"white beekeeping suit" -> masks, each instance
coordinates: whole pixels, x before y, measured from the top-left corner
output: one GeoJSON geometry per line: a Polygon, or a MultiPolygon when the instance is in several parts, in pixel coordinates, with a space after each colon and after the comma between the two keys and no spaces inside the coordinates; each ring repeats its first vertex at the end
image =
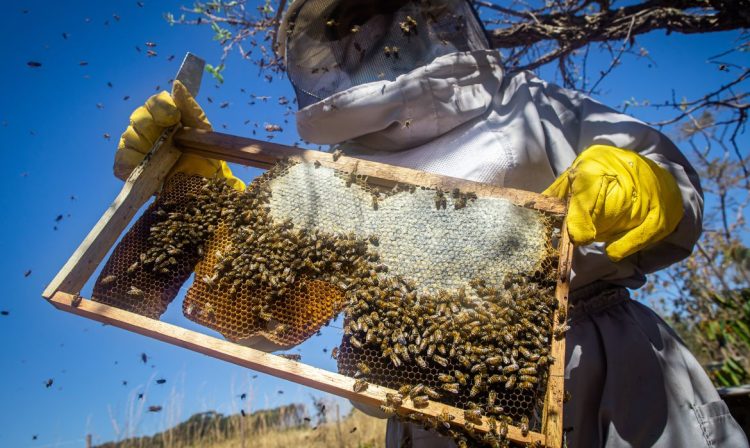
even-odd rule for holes
{"type": "MultiPolygon", "coordinates": [[[[665,136],[632,117],[617,112],[581,94],[546,83],[528,72],[506,75],[499,54],[489,48],[483,30],[470,4],[466,0],[398,1],[295,0],[284,18],[279,41],[300,106],[296,121],[301,138],[314,143],[336,145],[350,156],[481,182],[539,192],[550,186],[591,145],[606,145],[639,153],[670,173],[679,188],[684,214],[676,229],[658,242],[615,263],[607,255],[605,242],[576,247],[571,284],[571,328],[566,337],[566,389],[572,395],[564,410],[564,427],[569,447],[681,446],[748,446],[747,440],[697,361],[674,333],[653,311],[628,297],[627,288],[642,287],[648,274],[689,256],[701,230],[703,198],[697,174],[677,148],[665,136]]],[[[386,446],[454,446],[451,440],[414,426],[390,420],[386,446]]]]}

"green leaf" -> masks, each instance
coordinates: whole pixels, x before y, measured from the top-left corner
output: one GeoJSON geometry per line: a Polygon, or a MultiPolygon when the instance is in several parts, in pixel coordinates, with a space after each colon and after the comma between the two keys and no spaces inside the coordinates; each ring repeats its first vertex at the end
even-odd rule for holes
{"type": "Polygon", "coordinates": [[[745,371],[743,367],[739,364],[732,358],[728,358],[725,363],[726,367],[731,371],[736,371],[734,372],[742,373],[745,371]]]}
{"type": "Polygon", "coordinates": [[[737,336],[741,338],[746,345],[750,346],[750,327],[744,321],[740,320],[735,320],[730,323],[730,326],[737,336]]]}
{"type": "Polygon", "coordinates": [[[223,83],[224,81],[223,74],[222,76],[221,71],[223,71],[225,67],[223,63],[215,67],[214,65],[208,64],[205,65],[205,71],[211,74],[219,83],[223,83]]]}

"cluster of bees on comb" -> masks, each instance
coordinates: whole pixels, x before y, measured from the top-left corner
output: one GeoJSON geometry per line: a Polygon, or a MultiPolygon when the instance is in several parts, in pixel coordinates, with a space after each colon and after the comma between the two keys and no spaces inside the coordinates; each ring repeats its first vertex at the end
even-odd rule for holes
{"type": "MultiPolygon", "coordinates": [[[[254,180],[245,192],[238,192],[219,179],[207,180],[189,209],[171,215],[150,228],[148,249],[140,256],[142,266],[167,275],[173,259],[189,248],[199,252],[219,225],[227,225],[231,243],[214,256],[213,273],[196,279],[211,288],[234,294],[241,288],[265,288],[269,296],[255,298],[250,311],[262,320],[271,321],[270,307],[283,305],[284,299],[298,287],[302,278],[324,281],[342,290],[346,299],[342,346],[333,352],[341,373],[356,378],[355,391],[364,391],[370,382],[399,390],[382,402],[381,411],[437,430],[454,438],[460,446],[476,444],[505,447],[508,425],[516,425],[527,433],[539,399],[545,389],[548,366],[553,360],[549,351],[551,337],[563,338],[564,326],[551,320],[555,310],[556,254],[551,249],[537,271],[529,274],[508,274],[500,283],[474,279],[458,290],[425,290],[408,278],[393,274],[380,260],[377,235],[338,234],[295,226],[290,220],[273,219],[270,212],[271,180],[284,174],[294,162],[283,161],[254,180]],[[399,405],[410,400],[415,408],[426,407],[431,400],[465,409],[466,426],[452,426],[449,413],[433,418],[420,413],[399,413],[399,405]],[[493,431],[480,435],[471,429],[486,417],[493,431]]],[[[462,208],[477,199],[472,193],[436,190],[435,207],[444,209],[447,195],[462,208]]],[[[347,188],[354,184],[367,188],[362,177],[344,173],[347,188]]],[[[280,335],[293,329],[278,324],[271,330],[280,335]]],[[[398,191],[415,191],[413,186],[403,186],[398,191]]]]}
{"type": "MultiPolygon", "coordinates": [[[[222,181],[207,181],[198,192],[190,193],[192,201],[188,207],[179,210],[168,212],[161,208],[157,209],[154,213],[157,217],[166,218],[152,225],[149,231],[147,250],[141,253],[138,263],[146,269],[163,274],[170,274],[173,267],[179,264],[178,257],[186,252],[195,252],[202,257],[204,243],[213,235],[219,223],[234,210],[238,196],[234,190],[222,181]]],[[[133,270],[138,267],[132,266],[133,270]]]]}
{"type": "Polygon", "coordinates": [[[368,381],[398,389],[399,393],[386,398],[380,409],[387,415],[394,415],[402,401],[411,400],[415,408],[425,407],[432,400],[464,408],[468,423],[462,432],[452,428],[448,416],[432,418],[418,412],[400,416],[445,433],[464,443],[470,440],[500,447],[506,442],[507,424],[516,424],[526,433],[529,429],[529,408],[515,405],[520,401],[513,395],[524,394],[531,396],[543,391],[548,367],[553,360],[549,353],[550,337],[562,337],[563,327],[555,327],[551,320],[557,303],[554,297],[555,281],[540,271],[530,277],[521,275],[508,276],[501,287],[489,287],[481,280],[472,280],[469,287],[454,292],[420,293],[413,283],[398,277],[388,278],[370,287],[352,292],[341,350],[337,354],[340,370],[361,380],[353,387],[362,390],[368,381]],[[492,431],[481,436],[472,431],[473,425],[481,424],[483,417],[488,417],[492,431]],[[399,371],[409,372],[410,382],[399,379],[399,371]]]}

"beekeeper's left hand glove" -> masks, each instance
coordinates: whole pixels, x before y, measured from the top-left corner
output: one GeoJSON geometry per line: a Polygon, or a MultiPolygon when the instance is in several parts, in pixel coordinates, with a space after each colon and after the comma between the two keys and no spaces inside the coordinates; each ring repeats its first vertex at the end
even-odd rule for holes
{"type": "Polygon", "coordinates": [[[570,194],[567,222],[568,232],[574,244],[585,245],[595,242],[605,242],[607,254],[611,260],[618,261],[662,239],[672,232],[683,217],[684,212],[680,190],[673,176],[651,160],[634,152],[604,145],[594,145],[582,152],[573,163],[543,194],[564,198],[570,194]]]}
{"type": "MultiPolygon", "coordinates": [[[[210,131],[212,127],[203,110],[185,86],[179,81],[175,79],[171,95],[165,91],[150,97],[143,106],[137,108],[130,116],[130,124],[122,135],[115,155],[114,172],[118,178],[126,180],[132,171],[142,160],[165,129],[178,123],[191,127],[210,131]]],[[[245,185],[241,180],[234,176],[226,162],[191,154],[182,154],[167,177],[179,172],[209,178],[223,178],[234,188],[241,191],[245,189],[245,185]]]]}

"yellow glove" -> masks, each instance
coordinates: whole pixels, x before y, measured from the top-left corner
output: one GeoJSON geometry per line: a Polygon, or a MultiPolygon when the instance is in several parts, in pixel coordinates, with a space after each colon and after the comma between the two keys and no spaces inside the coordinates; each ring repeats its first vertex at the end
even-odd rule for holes
{"type": "MultiPolygon", "coordinates": [[[[166,128],[181,122],[185,126],[211,131],[211,125],[204,112],[183,84],[179,81],[174,81],[171,97],[165,90],[149,98],[143,106],[137,108],[130,116],[130,124],[121,137],[115,157],[114,172],[118,178],[125,180],[134,168],[139,164],[161,134],[166,128]]],[[[227,182],[237,190],[244,190],[245,186],[243,182],[234,176],[225,162],[190,154],[183,154],[172,169],[169,175],[179,172],[198,175],[208,178],[218,177],[227,179],[227,182]]]]}
{"type": "Polygon", "coordinates": [[[680,190],[673,176],[654,162],[634,152],[604,145],[594,145],[582,152],[573,163],[543,194],[564,198],[571,194],[567,219],[568,232],[574,244],[585,245],[595,242],[607,242],[606,252],[611,260],[618,261],[664,238],[674,230],[683,216],[684,212],[680,190]]]}

